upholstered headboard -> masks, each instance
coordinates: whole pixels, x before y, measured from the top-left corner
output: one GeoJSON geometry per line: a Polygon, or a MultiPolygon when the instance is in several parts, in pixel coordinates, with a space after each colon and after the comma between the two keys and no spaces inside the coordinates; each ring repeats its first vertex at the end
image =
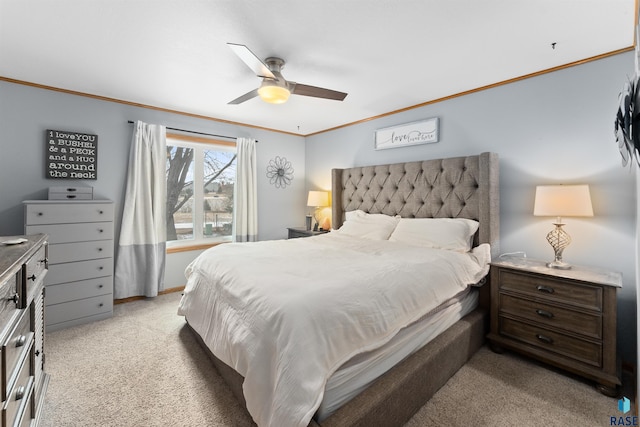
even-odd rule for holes
{"type": "Polygon", "coordinates": [[[390,215],[399,215],[405,218],[467,218],[479,221],[480,225],[476,238],[476,243],[490,243],[492,256],[496,257],[499,253],[499,163],[497,154],[485,152],[480,155],[372,166],[367,166],[332,170],[332,220],[334,229],[339,228],[343,223],[346,211],[359,209],[369,213],[380,213],[390,215]]]}

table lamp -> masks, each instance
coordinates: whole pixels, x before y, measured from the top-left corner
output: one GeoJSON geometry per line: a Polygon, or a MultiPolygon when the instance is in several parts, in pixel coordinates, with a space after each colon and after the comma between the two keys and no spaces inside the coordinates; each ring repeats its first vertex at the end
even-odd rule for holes
{"type": "Polygon", "coordinates": [[[556,216],[556,221],[554,222],[555,228],[547,234],[546,239],[553,248],[555,253],[555,257],[554,261],[547,263],[547,267],[561,269],[570,269],[571,265],[562,260],[562,252],[571,242],[571,238],[563,229],[562,217],[572,216],[575,217],[589,217],[593,216],[593,212],[588,185],[544,185],[536,187],[536,192],[534,206],[534,216],[556,216]]]}
{"type": "Polygon", "coordinates": [[[319,208],[328,206],[328,192],[324,191],[309,191],[308,195],[307,206],[315,208],[313,214],[313,218],[315,222],[313,229],[314,231],[318,231],[318,221],[317,214],[319,208]]]}

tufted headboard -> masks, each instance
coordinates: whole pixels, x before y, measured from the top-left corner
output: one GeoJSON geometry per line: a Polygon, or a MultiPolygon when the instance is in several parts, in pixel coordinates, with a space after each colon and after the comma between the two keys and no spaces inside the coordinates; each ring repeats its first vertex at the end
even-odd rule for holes
{"type": "Polygon", "coordinates": [[[332,170],[332,220],[334,229],[339,228],[343,223],[346,211],[359,209],[369,213],[380,213],[388,215],[399,215],[404,218],[467,218],[479,221],[480,225],[475,239],[476,243],[490,243],[493,258],[499,254],[499,163],[497,154],[485,152],[479,155],[372,166],[366,166],[332,170]]]}

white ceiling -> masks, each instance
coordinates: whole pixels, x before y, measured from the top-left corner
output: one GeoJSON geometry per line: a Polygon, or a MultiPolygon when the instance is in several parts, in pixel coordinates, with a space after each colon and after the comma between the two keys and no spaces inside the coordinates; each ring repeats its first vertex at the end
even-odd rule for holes
{"type": "Polygon", "coordinates": [[[278,0],[267,1],[251,0],[0,0],[0,77],[7,78],[203,116],[304,135],[336,127],[478,88],[634,46],[635,0],[278,0]],[[293,95],[285,105],[270,105],[257,98],[236,106],[226,103],[259,86],[260,81],[225,43],[245,44],[259,57],[278,56],[287,62],[282,72],[286,79],[349,93],[343,102],[293,95]]]}

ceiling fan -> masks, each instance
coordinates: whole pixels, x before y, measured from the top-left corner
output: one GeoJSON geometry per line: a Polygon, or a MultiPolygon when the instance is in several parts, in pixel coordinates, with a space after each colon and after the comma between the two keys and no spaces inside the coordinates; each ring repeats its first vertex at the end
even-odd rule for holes
{"type": "Polygon", "coordinates": [[[285,61],[279,58],[273,57],[266,58],[264,62],[260,59],[244,45],[231,43],[227,43],[240,59],[255,72],[257,76],[262,78],[262,83],[260,87],[249,92],[229,102],[228,104],[239,104],[258,96],[264,101],[269,103],[280,104],[286,102],[291,94],[320,98],[342,101],[347,95],[347,93],[332,90],[288,81],[282,76],[281,71],[284,66],[285,61]]]}

